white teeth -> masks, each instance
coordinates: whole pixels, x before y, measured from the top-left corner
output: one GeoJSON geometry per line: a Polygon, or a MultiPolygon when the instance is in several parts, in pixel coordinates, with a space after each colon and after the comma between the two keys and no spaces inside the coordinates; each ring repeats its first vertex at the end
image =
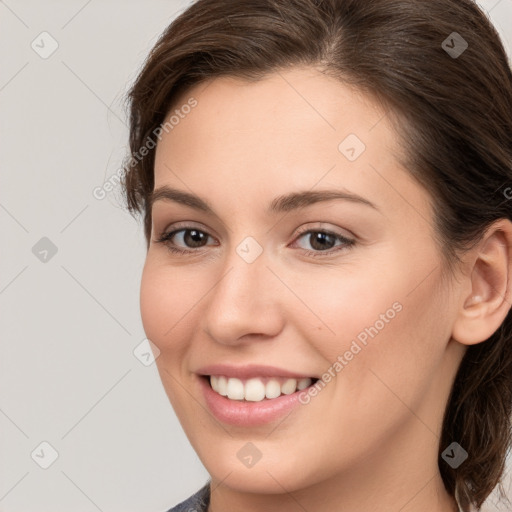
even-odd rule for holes
{"type": "Polygon", "coordinates": [[[287,395],[291,394],[295,392],[297,387],[297,380],[295,379],[288,379],[281,387],[281,389],[282,393],[287,395]]]}
{"type": "Polygon", "coordinates": [[[217,383],[218,389],[217,387],[217,392],[223,396],[227,396],[227,381],[226,377],[222,376],[221,375],[218,379],[217,383]]]}
{"type": "Polygon", "coordinates": [[[244,400],[244,385],[241,380],[234,378],[230,378],[227,383],[227,398],[234,400],[244,400]]]}
{"type": "Polygon", "coordinates": [[[245,389],[245,400],[250,401],[260,401],[265,398],[266,388],[265,384],[261,380],[257,378],[253,378],[248,380],[245,384],[244,391],[245,389]]]}
{"type": "Polygon", "coordinates": [[[312,380],[309,378],[302,378],[304,379],[300,379],[297,384],[297,389],[300,390],[304,389],[308,387],[312,384],[312,380]]]}
{"type": "Polygon", "coordinates": [[[279,397],[281,394],[281,387],[278,381],[274,379],[272,379],[267,382],[266,386],[266,390],[265,394],[266,398],[270,399],[279,397]]]}
{"type": "Polygon", "coordinates": [[[271,378],[265,383],[261,378],[254,378],[248,379],[245,383],[241,380],[237,378],[228,378],[224,376],[210,376],[210,382],[212,389],[221,395],[226,396],[232,400],[243,400],[257,402],[267,399],[277,398],[282,394],[288,395],[308,387],[312,384],[312,378],[303,378],[298,380],[292,378],[288,379],[281,384],[277,379],[271,378]]]}

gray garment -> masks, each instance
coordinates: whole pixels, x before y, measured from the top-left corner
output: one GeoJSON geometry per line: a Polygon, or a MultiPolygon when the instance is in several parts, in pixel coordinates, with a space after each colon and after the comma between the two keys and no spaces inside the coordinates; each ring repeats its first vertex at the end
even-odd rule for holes
{"type": "Polygon", "coordinates": [[[210,481],[208,481],[203,487],[194,494],[168,511],[166,512],[207,512],[209,504],[210,499],[210,481]]]}

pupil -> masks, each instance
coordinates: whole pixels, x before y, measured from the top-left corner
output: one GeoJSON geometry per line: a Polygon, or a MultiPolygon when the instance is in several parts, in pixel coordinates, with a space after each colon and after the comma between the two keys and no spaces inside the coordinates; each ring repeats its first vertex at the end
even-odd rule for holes
{"type": "Polygon", "coordinates": [[[316,236],[311,234],[312,239],[310,241],[312,247],[318,250],[323,250],[328,249],[333,247],[334,243],[334,239],[332,235],[325,233],[316,232],[316,236]],[[325,245],[327,241],[327,246],[325,245]]]}
{"type": "Polygon", "coordinates": [[[186,244],[193,247],[197,247],[203,245],[200,243],[206,239],[205,233],[204,233],[200,231],[196,230],[188,230],[185,235],[185,240],[186,244]]]}

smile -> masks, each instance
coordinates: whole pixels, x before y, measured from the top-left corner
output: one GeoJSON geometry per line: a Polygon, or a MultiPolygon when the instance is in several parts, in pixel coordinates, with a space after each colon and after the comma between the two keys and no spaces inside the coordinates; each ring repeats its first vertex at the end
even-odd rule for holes
{"type": "Polygon", "coordinates": [[[213,390],[220,395],[232,400],[257,402],[275,399],[283,395],[288,395],[304,389],[310,386],[319,379],[313,378],[304,378],[298,379],[290,378],[268,377],[257,377],[244,380],[232,377],[228,377],[221,375],[217,376],[211,375],[209,378],[210,385],[213,390]]]}

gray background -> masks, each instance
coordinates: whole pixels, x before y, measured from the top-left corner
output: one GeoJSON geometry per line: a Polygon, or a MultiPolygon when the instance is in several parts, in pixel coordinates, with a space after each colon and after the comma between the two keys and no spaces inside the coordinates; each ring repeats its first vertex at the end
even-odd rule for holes
{"type": "MultiPolygon", "coordinates": [[[[202,487],[208,476],[186,438],[163,391],[154,363],[148,365],[139,310],[139,284],[145,253],[142,225],[123,210],[118,186],[101,200],[94,198],[93,190],[115,175],[127,150],[127,129],[123,98],[140,65],[161,32],[189,3],[181,1],[74,0],[70,1],[0,0],[0,108],[0,159],[1,163],[0,222],[2,233],[0,287],[0,512],[84,511],[164,511],[202,487]],[[56,52],[42,59],[52,44],[59,44],[56,52]],[[59,455],[52,465],[52,449],[41,442],[49,443],[59,455]]],[[[512,0],[481,1],[502,34],[509,53],[512,46],[512,0]]],[[[490,498],[485,512],[502,510],[490,498]]]]}

